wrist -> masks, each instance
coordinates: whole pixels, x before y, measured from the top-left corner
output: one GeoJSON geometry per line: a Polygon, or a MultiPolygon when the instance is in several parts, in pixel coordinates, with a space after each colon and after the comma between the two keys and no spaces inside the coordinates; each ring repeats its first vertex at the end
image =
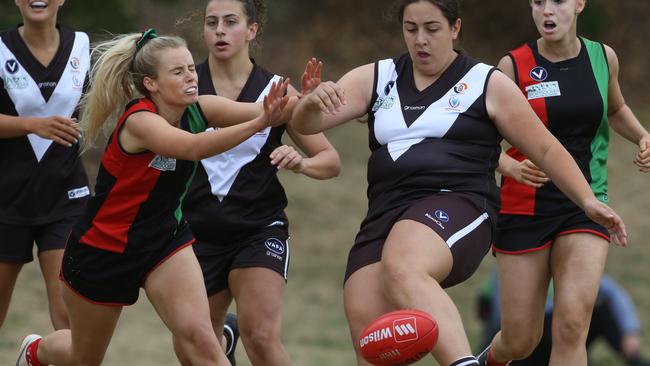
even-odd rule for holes
{"type": "Polygon", "coordinates": [[[640,144],[642,141],[647,140],[645,141],[650,141],[650,133],[647,133],[647,132],[643,134],[638,138],[637,144],[640,144]]]}
{"type": "Polygon", "coordinates": [[[292,171],[297,174],[304,174],[305,172],[307,162],[308,163],[307,159],[302,159],[300,162],[293,167],[292,171]]]}
{"type": "Polygon", "coordinates": [[[257,118],[252,121],[254,126],[255,126],[256,131],[262,130],[269,126],[270,124],[267,117],[266,113],[261,113],[257,118]]]}
{"type": "Polygon", "coordinates": [[[36,125],[38,124],[38,117],[26,117],[28,118],[23,118],[23,122],[22,124],[25,134],[35,133],[36,129],[36,125]]]}

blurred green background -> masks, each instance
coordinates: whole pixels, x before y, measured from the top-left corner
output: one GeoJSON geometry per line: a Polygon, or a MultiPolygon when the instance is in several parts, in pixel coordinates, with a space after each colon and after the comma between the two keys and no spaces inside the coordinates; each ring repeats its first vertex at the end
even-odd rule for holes
{"type": "MultiPolygon", "coordinates": [[[[284,341],[295,365],[354,365],[354,358],[342,306],[342,280],[347,254],[366,209],[365,165],[368,154],[366,125],[354,122],[326,133],[340,153],[343,163],[341,176],[331,181],[321,182],[286,172],[280,174],[289,197],[293,255],[284,312],[284,341]]],[[[405,52],[399,27],[391,18],[391,1],[383,0],[268,0],[268,20],[254,53],[256,60],[269,69],[297,81],[309,56],[317,56],[325,62],[325,78],[335,80],[352,67],[405,52]]],[[[650,235],[647,219],[650,197],[646,190],[649,177],[638,172],[632,163],[636,147],[615,135],[611,143],[609,168],[611,205],[626,219],[631,241],[629,249],[611,247],[607,271],[629,291],[635,302],[645,334],[650,328],[650,252],[647,248],[650,235]]],[[[206,58],[201,38],[204,1],[182,0],[67,0],[60,13],[60,24],[88,32],[95,41],[123,32],[135,32],[152,25],[162,33],[179,33],[187,39],[198,63],[206,58]]],[[[628,103],[642,121],[650,121],[649,95],[647,89],[650,1],[628,0],[590,0],[580,20],[581,35],[607,43],[616,50],[621,64],[620,81],[628,103]]],[[[536,37],[527,0],[463,0],[463,37],[458,46],[478,59],[495,64],[506,51],[536,37]]],[[[169,334],[143,295],[138,304],[125,310],[105,360],[105,365],[176,365],[169,334]]],[[[42,282],[36,263],[26,265],[19,279],[5,325],[0,331],[0,365],[12,365],[20,341],[24,335],[33,332],[48,333],[51,329],[42,282]]],[[[480,329],[474,306],[478,289],[495,264],[489,255],[473,278],[449,291],[458,305],[474,347],[478,347],[480,329]]],[[[19,23],[19,15],[12,0],[0,2],[0,29],[7,29],[19,23]]],[[[594,354],[599,365],[620,365],[603,344],[597,344],[594,354]]],[[[97,151],[85,156],[91,177],[96,170],[97,151]]],[[[242,347],[238,347],[239,365],[249,365],[242,347]]],[[[644,354],[650,358],[650,335],[644,338],[644,354]]],[[[436,364],[430,357],[419,364],[436,364]]]]}

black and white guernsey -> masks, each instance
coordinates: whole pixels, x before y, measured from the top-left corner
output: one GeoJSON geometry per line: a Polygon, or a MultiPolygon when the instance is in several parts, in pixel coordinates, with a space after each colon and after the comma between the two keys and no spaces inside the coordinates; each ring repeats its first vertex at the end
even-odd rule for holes
{"type": "MultiPolygon", "coordinates": [[[[270,154],[276,148],[282,145],[282,136],[285,131],[285,126],[264,129],[232,149],[201,161],[183,206],[183,211],[191,225],[192,230],[198,239],[214,242],[218,242],[224,239],[224,234],[235,234],[274,225],[288,225],[284,210],[287,204],[286,194],[277,177],[277,168],[270,163],[270,154]]],[[[255,64],[253,69],[237,100],[241,102],[255,102],[262,101],[269,91],[272,83],[279,81],[280,77],[255,64]]],[[[207,62],[196,67],[199,74],[199,93],[216,95],[207,62]]]]}
{"type": "Polygon", "coordinates": [[[420,91],[415,86],[412,61],[406,53],[398,58],[381,60],[375,63],[374,91],[369,110],[369,139],[371,154],[368,164],[368,189],[369,209],[366,221],[371,221],[385,212],[409,204],[438,192],[454,192],[466,194],[479,207],[493,215],[498,208],[499,196],[494,174],[499,158],[501,137],[488,115],[485,103],[487,83],[494,68],[459,54],[446,71],[431,85],[420,91]]]}
{"type": "MultiPolygon", "coordinates": [[[[0,222],[11,224],[40,224],[52,222],[81,212],[90,193],[86,177],[78,152],[78,143],[68,148],[33,134],[13,138],[0,139],[0,171],[2,175],[0,182],[0,222]]],[[[61,44],[49,66],[45,67],[34,57],[16,29],[0,33],[0,113],[13,116],[34,117],[62,116],[69,118],[76,115],[76,110],[84,88],[90,64],[88,36],[84,33],[58,28],[61,44]]]]}

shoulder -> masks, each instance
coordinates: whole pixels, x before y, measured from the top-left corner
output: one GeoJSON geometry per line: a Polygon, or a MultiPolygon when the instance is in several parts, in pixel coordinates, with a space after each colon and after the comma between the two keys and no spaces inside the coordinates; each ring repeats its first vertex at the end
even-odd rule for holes
{"type": "Polygon", "coordinates": [[[75,39],[85,44],[89,44],[90,43],[90,39],[87,33],[79,31],[75,31],[74,33],[75,35],[75,39]]]}
{"type": "Polygon", "coordinates": [[[373,76],[376,65],[382,61],[377,61],[376,63],[372,63],[358,66],[347,72],[343,77],[354,78],[364,78],[373,76]]]}
{"type": "Polygon", "coordinates": [[[515,69],[514,62],[511,55],[507,54],[502,57],[499,61],[497,65],[497,68],[510,78],[514,80],[515,76],[515,69]]]}
{"type": "Polygon", "coordinates": [[[270,71],[264,67],[254,62],[253,64],[253,68],[252,73],[262,76],[269,79],[273,78],[276,74],[270,71]]]}
{"type": "Polygon", "coordinates": [[[18,28],[13,28],[9,29],[0,31],[0,43],[4,43],[7,47],[11,47],[10,45],[17,42],[17,41],[20,36],[18,32],[18,28]]]}
{"type": "Polygon", "coordinates": [[[603,47],[605,51],[605,55],[608,63],[610,65],[618,65],[618,57],[614,49],[609,46],[603,43],[603,47]]]}
{"type": "Polygon", "coordinates": [[[66,40],[77,42],[82,42],[88,44],[90,43],[90,40],[88,34],[82,31],[76,31],[67,27],[63,26],[57,26],[64,40],[68,41],[66,40]]]}
{"type": "Polygon", "coordinates": [[[12,30],[0,30],[0,41],[3,41],[8,35],[11,31],[12,30]]]}
{"type": "Polygon", "coordinates": [[[619,62],[617,55],[613,48],[601,42],[593,41],[583,37],[580,37],[582,41],[586,48],[592,63],[597,62],[598,63],[602,61],[606,62],[606,66],[609,70],[610,77],[618,74],[619,62]]]}

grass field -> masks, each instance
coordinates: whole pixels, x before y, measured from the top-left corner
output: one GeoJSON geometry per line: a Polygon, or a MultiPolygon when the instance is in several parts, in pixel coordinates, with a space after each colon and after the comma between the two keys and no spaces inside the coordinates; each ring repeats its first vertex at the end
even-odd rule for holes
{"type": "MultiPolygon", "coordinates": [[[[293,254],[284,311],[284,341],[295,365],[323,366],[330,365],[351,365],[355,364],[342,306],[342,279],[347,253],[366,208],[365,187],[365,164],[368,153],[366,125],[351,123],[327,134],[340,152],[343,162],[342,175],[333,181],[319,182],[286,172],[281,174],[288,192],[293,254]]],[[[612,248],[607,270],[614,278],[618,279],[634,298],[645,330],[650,330],[650,292],[647,285],[650,280],[650,252],[647,248],[650,237],[650,229],[647,223],[647,211],[650,206],[650,196],[646,191],[650,177],[639,174],[631,163],[635,147],[614,136],[611,147],[610,167],[612,204],[625,219],[629,230],[631,246],[626,249],[612,248]]],[[[114,366],[134,365],[143,366],[164,366],[177,364],[171,345],[171,338],[143,294],[138,304],[124,311],[106,358],[105,365],[114,366]]],[[[46,333],[51,331],[42,281],[35,263],[25,267],[19,279],[7,320],[0,332],[0,365],[13,365],[18,345],[23,336],[31,332],[46,333]]],[[[494,265],[494,259],[489,255],[473,278],[449,291],[459,305],[470,339],[476,344],[479,332],[478,323],[474,311],[474,304],[478,288],[494,265]]],[[[594,352],[601,365],[616,365],[620,363],[600,344],[594,352]]],[[[249,365],[241,344],[238,350],[238,366],[249,365]]],[[[644,354],[650,355],[650,337],[646,337],[644,354]]],[[[429,358],[419,364],[433,365],[434,361],[429,358]]]]}

